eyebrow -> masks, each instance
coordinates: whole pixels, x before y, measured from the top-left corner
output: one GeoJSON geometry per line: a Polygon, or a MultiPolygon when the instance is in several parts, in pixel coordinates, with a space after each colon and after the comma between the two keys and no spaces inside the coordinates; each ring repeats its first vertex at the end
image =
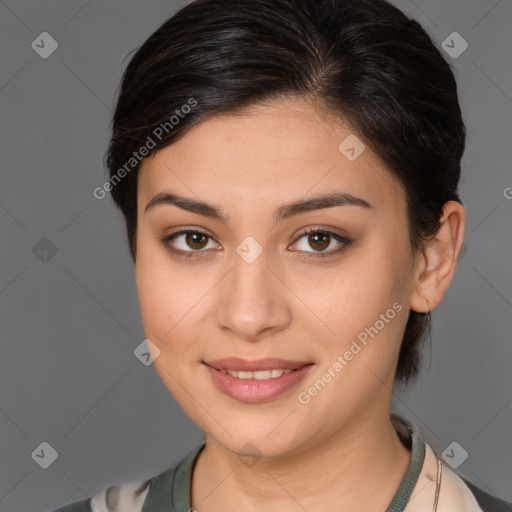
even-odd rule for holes
{"type": "MultiPolygon", "coordinates": [[[[293,216],[310,211],[341,206],[356,206],[369,209],[373,207],[365,200],[344,192],[334,192],[323,195],[316,196],[306,200],[300,200],[293,202],[284,204],[277,208],[274,214],[274,219],[276,223],[293,216]]],[[[144,213],[153,208],[160,205],[173,205],[185,210],[226,223],[229,223],[229,217],[224,210],[218,207],[207,203],[168,192],[163,192],[154,196],[147,204],[145,208],[144,213]]]]}

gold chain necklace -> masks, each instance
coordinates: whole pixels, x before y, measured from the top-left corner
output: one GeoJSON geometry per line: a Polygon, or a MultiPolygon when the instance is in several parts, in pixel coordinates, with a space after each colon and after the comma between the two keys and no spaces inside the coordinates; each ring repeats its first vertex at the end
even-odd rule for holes
{"type": "Polygon", "coordinates": [[[442,475],[442,462],[440,458],[436,455],[438,465],[436,483],[435,502],[434,500],[433,512],[437,511],[440,490],[442,475]]]}

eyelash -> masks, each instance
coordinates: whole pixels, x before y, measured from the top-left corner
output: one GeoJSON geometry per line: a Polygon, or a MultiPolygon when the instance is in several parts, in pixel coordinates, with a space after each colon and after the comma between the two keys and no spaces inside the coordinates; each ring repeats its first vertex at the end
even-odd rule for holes
{"type": "MultiPolygon", "coordinates": [[[[347,247],[351,246],[352,240],[333,232],[316,228],[310,228],[298,236],[297,241],[312,233],[329,235],[343,245],[337,249],[326,252],[320,252],[312,253],[306,251],[308,255],[306,258],[316,259],[317,258],[325,258],[333,256],[343,251],[347,247]]],[[[190,229],[192,230],[183,230],[163,237],[160,241],[168,251],[181,257],[190,258],[192,257],[199,258],[205,257],[199,253],[205,253],[208,251],[202,250],[183,251],[172,247],[169,242],[175,238],[184,234],[200,234],[212,239],[214,238],[202,231],[190,229]]]]}

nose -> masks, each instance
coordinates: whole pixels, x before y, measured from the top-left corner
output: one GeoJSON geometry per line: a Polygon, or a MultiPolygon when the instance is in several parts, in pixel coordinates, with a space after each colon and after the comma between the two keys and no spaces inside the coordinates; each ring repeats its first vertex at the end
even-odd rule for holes
{"type": "Polygon", "coordinates": [[[235,337],[248,341],[257,341],[287,328],[291,321],[292,316],[289,302],[294,295],[287,286],[286,277],[283,271],[278,268],[271,268],[266,254],[264,250],[254,261],[250,262],[237,254],[233,257],[233,266],[219,290],[216,313],[216,319],[219,326],[222,330],[230,330],[235,337]]]}

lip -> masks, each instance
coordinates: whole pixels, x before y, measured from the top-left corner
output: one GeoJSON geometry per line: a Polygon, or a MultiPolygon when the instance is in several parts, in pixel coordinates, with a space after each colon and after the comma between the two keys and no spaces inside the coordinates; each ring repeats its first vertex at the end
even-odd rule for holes
{"type": "Polygon", "coordinates": [[[236,357],[231,357],[222,359],[207,361],[203,361],[206,365],[218,370],[250,371],[254,371],[270,369],[290,369],[294,370],[309,364],[312,364],[311,361],[299,361],[287,360],[279,358],[263,358],[255,360],[246,360],[236,357]]]}
{"type": "Polygon", "coordinates": [[[297,385],[304,379],[315,363],[285,360],[281,359],[269,358],[252,361],[245,361],[238,358],[229,358],[204,363],[205,367],[209,373],[214,384],[224,394],[236,400],[247,403],[261,403],[276,398],[297,385]],[[240,379],[222,371],[212,365],[217,365],[221,368],[242,371],[255,371],[265,369],[296,369],[279,377],[262,380],[254,379],[240,379]]]}

